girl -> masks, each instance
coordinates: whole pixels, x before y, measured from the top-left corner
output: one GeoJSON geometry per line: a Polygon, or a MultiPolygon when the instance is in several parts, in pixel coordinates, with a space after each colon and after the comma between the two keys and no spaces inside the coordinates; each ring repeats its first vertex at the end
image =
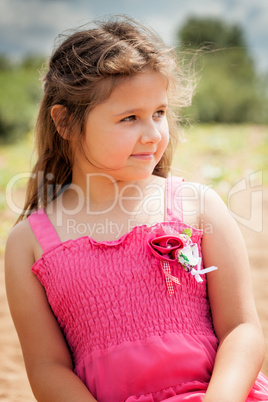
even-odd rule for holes
{"type": "Polygon", "coordinates": [[[88,402],[93,401],[176,401],[235,402],[268,400],[268,380],[259,371],[264,357],[264,342],[252,295],[246,249],[236,226],[223,203],[213,191],[195,183],[182,184],[182,180],[175,177],[167,178],[176,136],[172,106],[184,106],[189,103],[190,85],[176,65],[176,55],[163,44],[159,38],[132,20],[123,17],[100,23],[97,27],[76,33],[67,38],[53,54],[45,80],[44,94],[36,127],[38,158],[29,183],[25,210],[9,236],[6,252],[6,285],[11,312],[20,339],[28,375],[34,395],[38,401],[88,402]],[[209,230],[202,232],[200,222],[209,230]]]}

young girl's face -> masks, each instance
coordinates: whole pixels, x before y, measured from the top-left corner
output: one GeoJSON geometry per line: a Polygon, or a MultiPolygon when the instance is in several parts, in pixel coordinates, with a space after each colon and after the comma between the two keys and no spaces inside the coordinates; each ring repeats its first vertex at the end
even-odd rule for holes
{"type": "Polygon", "coordinates": [[[74,166],[84,173],[107,173],[117,180],[129,181],[145,179],[151,174],[165,151],[169,138],[169,130],[166,116],[167,106],[167,80],[158,73],[150,71],[125,80],[116,87],[108,99],[94,108],[89,114],[85,126],[85,135],[83,146],[86,158],[77,151],[75,155],[74,166]]]}

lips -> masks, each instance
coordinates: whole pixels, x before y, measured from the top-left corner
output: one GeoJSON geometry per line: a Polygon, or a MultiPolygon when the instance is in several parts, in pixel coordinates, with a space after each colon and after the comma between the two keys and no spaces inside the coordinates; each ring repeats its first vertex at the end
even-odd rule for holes
{"type": "Polygon", "coordinates": [[[136,153],[131,155],[131,157],[142,159],[149,159],[153,158],[153,157],[155,153],[156,152],[143,152],[139,153],[136,153]]]}

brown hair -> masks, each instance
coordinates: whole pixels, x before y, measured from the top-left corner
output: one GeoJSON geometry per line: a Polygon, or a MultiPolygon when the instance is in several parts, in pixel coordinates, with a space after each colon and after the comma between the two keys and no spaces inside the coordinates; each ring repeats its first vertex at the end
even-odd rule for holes
{"type": "Polygon", "coordinates": [[[60,189],[71,183],[72,173],[72,151],[69,139],[74,133],[80,145],[83,137],[83,130],[87,115],[98,104],[108,98],[115,87],[121,80],[149,69],[159,72],[168,79],[168,95],[169,101],[168,118],[170,134],[170,139],[167,149],[154,170],[155,175],[167,177],[177,139],[177,126],[174,111],[191,103],[192,87],[177,64],[177,55],[175,51],[166,46],[156,34],[130,18],[123,16],[118,16],[105,21],[96,22],[93,28],[80,30],[65,39],[53,53],[49,63],[49,69],[44,78],[44,92],[35,129],[37,152],[37,162],[33,169],[28,185],[24,209],[18,221],[38,208],[46,207],[48,203],[58,196],[60,189]],[[54,121],[51,117],[51,110],[54,105],[61,105],[64,112],[59,118],[60,126],[64,128],[64,136],[58,134],[54,121]]]}

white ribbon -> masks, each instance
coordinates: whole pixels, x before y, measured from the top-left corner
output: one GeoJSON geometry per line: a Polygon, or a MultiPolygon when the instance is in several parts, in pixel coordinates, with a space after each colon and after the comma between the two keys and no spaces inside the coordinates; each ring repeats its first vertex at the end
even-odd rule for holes
{"type": "Polygon", "coordinates": [[[199,276],[205,274],[209,272],[211,272],[218,269],[218,268],[219,267],[213,266],[207,268],[201,269],[201,258],[200,256],[197,264],[197,268],[192,268],[192,270],[190,272],[195,278],[198,283],[202,283],[203,281],[203,279],[199,276]]]}

